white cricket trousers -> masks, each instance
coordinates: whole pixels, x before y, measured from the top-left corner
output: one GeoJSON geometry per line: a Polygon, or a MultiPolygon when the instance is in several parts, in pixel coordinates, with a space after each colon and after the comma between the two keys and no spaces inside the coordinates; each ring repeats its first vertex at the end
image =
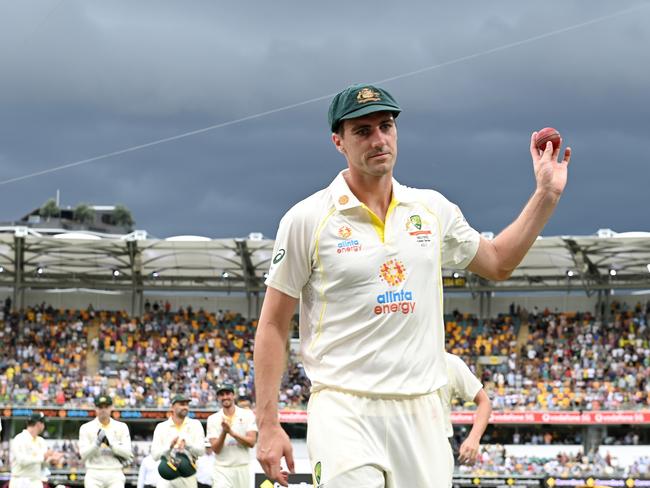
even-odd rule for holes
{"type": "Polygon", "coordinates": [[[124,488],[125,484],[125,476],[122,470],[110,469],[103,470],[99,469],[89,469],[86,473],[84,479],[84,488],[124,488]]]}
{"type": "Polygon", "coordinates": [[[185,477],[180,477],[173,480],[165,480],[161,478],[158,481],[156,487],[159,488],[197,488],[198,483],[196,475],[192,475],[194,476],[183,478],[185,477]]]}
{"type": "Polygon", "coordinates": [[[43,482],[40,480],[36,480],[31,478],[19,477],[12,477],[9,482],[9,488],[43,488],[43,482]]]}
{"type": "Polygon", "coordinates": [[[315,487],[321,485],[326,488],[398,488],[451,487],[454,461],[449,442],[445,435],[445,425],[440,397],[437,392],[417,397],[376,397],[362,396],[331,389],[324,389],[312,394],[308,408],[308,420],[307,443],[315,487]]]}
{"type": "Polygon", "coordinates": [[[250,477],[250,465],[230,466],[224,466],[216,465],[214,471],[212,488],[250,488],[251,484],[250,477]]]}

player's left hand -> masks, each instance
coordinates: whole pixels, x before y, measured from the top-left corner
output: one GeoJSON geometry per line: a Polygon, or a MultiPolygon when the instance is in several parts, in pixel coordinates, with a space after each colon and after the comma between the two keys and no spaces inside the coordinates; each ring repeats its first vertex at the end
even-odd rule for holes
{"type": "Polygon", "coordinates": [[[549,142],[544,151],[537,149],[535,139],[538,132],[533,132],[531,136],[530,147],[530,151],[533,162],[536,182],[538,190],[555,195],[559,197],[563,192],[567,182],[567,171],[572,152],[569,146],[564,151],[563,158],[560,162],[558,159],[561,148],[561,144],[554,152],[553,145],[549,142]]]}
{"type": "Polygon", "coordinates": [[[222,426],[223,431],[230,435],[231,432],[231,428],[230,423],[225,420],[222,420],[221,426],[222,426]]]}
{"type": "Polygon", "coordinates": [[[459,454],[458,459],[461,464],[467,464],[469,465],[474,464],[478,455],[479,447],[479,443],[467,438],[461,445],[459,449],[459,454]]]}

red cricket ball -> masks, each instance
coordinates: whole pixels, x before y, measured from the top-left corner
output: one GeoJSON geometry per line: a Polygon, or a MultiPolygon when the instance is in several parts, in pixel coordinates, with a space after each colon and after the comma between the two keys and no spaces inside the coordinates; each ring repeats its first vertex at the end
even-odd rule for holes
{"type": "Polygon", "coordinates": [[[546,149],[547,142],[551,142],[553,146],[554,151],[560,147],[561,143],[561,138],[560,133],[555,129],[550,127],[546,127],[537,132],[535,143],[538,149],[542,151],[546,149]]]}

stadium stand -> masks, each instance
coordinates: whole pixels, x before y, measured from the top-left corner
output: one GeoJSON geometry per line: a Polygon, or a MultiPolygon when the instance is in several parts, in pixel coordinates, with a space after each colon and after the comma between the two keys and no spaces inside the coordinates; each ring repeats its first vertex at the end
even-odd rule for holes
{"type": "MultiPolygon", "coordinates": [[[[189,306],[172,309],[170,302],[146,303],[143,317],[135,318],[123,311],[57,309],[42,303],[19,313],[3,306],[0,316],[0,404],[7,406],[92,408],[92,398],[103,391],[113,395],[116,409],[167,409],[172,392],[181,391],[192,397],[192,408],[216,410],[215,385],[232,381],[242,399],[254,399],[252,360],[256,322],[232,311],[209,312],[189,306]]],[[[593,411],[649,408],[650,404],[650,303],[629,307],[613,301],[610,321],[604,322],[589,312],[526,311],[522,306],[488,320],[455,311],[445,319],[449,350],[463,357],[484,384],[496,411],[593,411]]],[[[637,477],[650,475],[650,458],[639,454],[624,463],[602,450],[582,451],[583,432],[558,428],[533,429],[526,428],[489,430],[479,461],[474,467],[457,466],[457,475],[487,476],[524,474],[528,475],[637,477]],[[558,447],[554,454],[535,454],[536,447],[558,447]],[[518,452],[517,446],[527,445],[532,454],[518,452]]],[[[289,362],[279,395],[280,409],[304,409],[309,396],[309,382],[297,355],[289,350],[289,362]]],[[[74,437],[49,441],[67,454],[58,469],[77,470],[82,468],[74,437]]],[[[643,442],[636,431],[612,429],[601,441],[601,445],[638,445],[643,442]]],[[[129,472],[133,474],[148,449],[147,429],[134,444],[136,460],[129,472]]],[[[9,470],[8,443],[0,444],[0,471],[9,470]]],[[[472,411],[472,403],[453,405],[457,411],[472,411]]],[[[460,442],[464,427],[455,430],[460,442]]]]}
{"type": "MultiPolygon", "coordinates": [[[[253,398],[252,354],[256,323],[230,311],[213,313],[187,307],[172,311],[169,304],[154,303],[141,318],[132,318],[124,311],[60,310],[43,304],[20,313],[3,313],[0,325],[0,403],[19,405],[67,405],[88,406],[101,390],[114,396],[116,408],[142,407],[167,408],[172,391],[182,390],[193,399],[193,406],[209,408],[217,405],[213,386],[224,381],[238,385],[240,398],[253,398]],[[91,371],[87,365],[95,354],[99,356],[97,371],[91,371]],[[87,341],[92,329],[98,329],[97,338],[87,341]]],[[[562,410],[634,409],[650,406],[650,331],[648,325],[650,306],[639,304],[632,309],[613,302],[613,320],[606,324],[587,312],[553,313],[547,310],[532,315],[522,310],[514,316],[503,314],[494,319],[482,320],[456,312],[446,319],[448,350],[464,358],[484,384],[496,410],[521,410],[525,409],[562,410]],[[485,362],[481,358],[499,359],[485,362]]],[[[309,396],[309,382],[296,355],[292,352],[280,395],[281,407],[304,407],[309,396]]],[[[457,405],[453,408],[466,409],[472,405],[457,405]]]]}
{"type": "Polygon", "coordinates": [[[500,475],[548,475],[558,477],[581,477],[585,476],[632,477],[647,476],[650,472],[650,456],[641,456],[629,465],[619,465],[618,460],[610,455],[603,455],[598,452],[585,454],[580,450],[574,453],[560,452],[556,455],[550,457],[515,454],[509,454],[507,446],[496,444],[495,445],[483,446],[477,462],[474,466],[457,466],[457,474],[469,474],[473,476],[500,475]]]}
{"type": "Polygon", "coordinates": [[[495,320],[481,321],[455,313],[446,323],[449,351],[463,357],[483,382],[492,399],[494,410],[538,409],[549,410],[588,410],[641,408],[650,406],[650,327],[650,306],[639,303],[632,309],[612,302],[613,321],[606,323],[596,319],[588,312],[551,313],[548,309],[535,315],[522,311],[519,315],[527,315],[523,327],[516,327],[522,317],[502,316],[495,320]],[[504,359],[496,365],[488,364],[478,368],[480,356],[499,356],[504,359]],[[522,341],[521,332],[526,332],[522,341]]]}
{"type": "MultiPolygon", "coordinates": [[[[28,309],[24,314],[9,314],[0,321],[4,331],[0,333],[5,344],[0,365],[0,403],[33,406],[56,405],[92,406],[92,398],[104,390],[113,396],[116,408],[131,408],[135,407],[166,408],[172,392],[181,390],[193,399],[193,405],[204,408],[217,407],[214,385],[225,382],[237,384],[240,398],[251,398],[253,393],[252,352],[256,322],[246,320],[239,314],[221,311],[215,314],[187,307],[172,311],[167,304],[154,303],[141,319],[131,318],[124,312],[95,311],[91,309],[76,311],[60,311],[44,305],[28,309]],[[87,359],[95,354],[99,356],[98,371],[90,372],[85,368],[87,359]],[[87,334],[94,329],[98,330],[97,338],[89,343],[87,334]]],[[[293,355],[282,386],[281,399],[283,406],[300,406],[305,404],[310,386],[302,368],[293,355]]]]}
{"type": "Polygon", "coordinates": [[[0,403],[39,405],[61,405],[72,399],[81,397],[87,385],[85,364],[87,351],[87,335],[86,324],[90,318],[90,312],[83,311],[58,310],[44,304],[38,307],[29,308],[20,313],[12,313],[4,310],[0,325],[0,403]]]}

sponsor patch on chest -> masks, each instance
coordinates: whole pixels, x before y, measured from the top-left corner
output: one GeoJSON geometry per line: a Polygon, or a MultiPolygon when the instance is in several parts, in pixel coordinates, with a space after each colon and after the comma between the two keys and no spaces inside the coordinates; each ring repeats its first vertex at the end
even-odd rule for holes
{"type": "Polygon", "coordinates": [[[362,251],[362,246],[361,242],[352,235],[352,228],[346,225],[344,225],[338,228],[337,235],[341,240],[338,241],[336,250],[337,254],[354,253],[362,251]]]}
{"type": "Polygon", "coordinates": [[[377,304],[375,305],[373,310],[375,315],[389,314],[396,313],[409,314],[415,312],[416,303],[413,292],[399,287],[405,282],[407,275],[407,271],[403,262],[398,259],[390,259],[381,265],[379,271],[380,280],[391,288],[377,295],[376,300],[377,304]]]}

